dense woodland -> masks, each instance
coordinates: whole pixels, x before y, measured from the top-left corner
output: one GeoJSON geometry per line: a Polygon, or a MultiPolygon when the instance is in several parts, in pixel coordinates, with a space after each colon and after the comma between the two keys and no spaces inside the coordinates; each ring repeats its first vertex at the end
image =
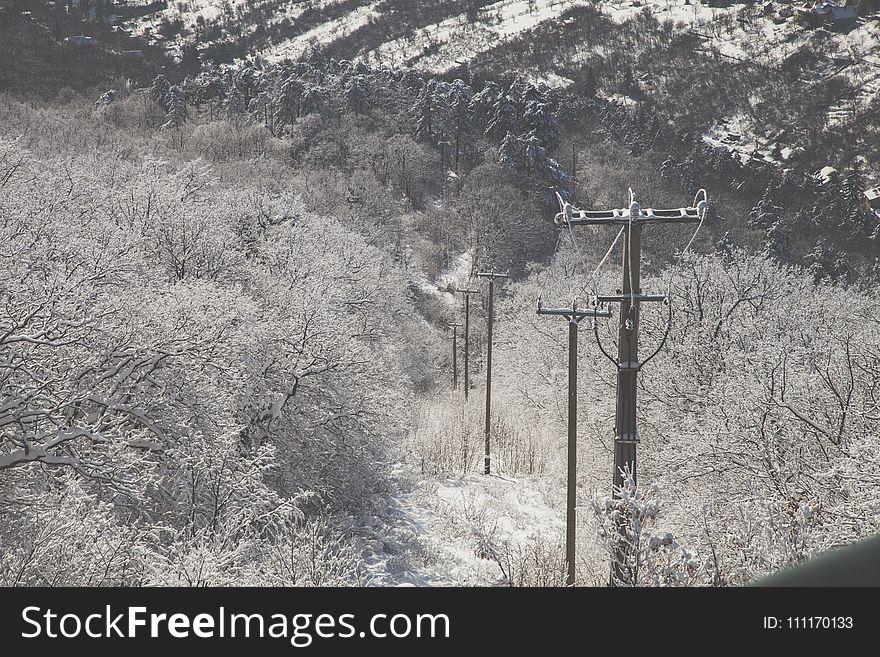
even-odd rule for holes
{"type": "MultiPolygon", "coordinates": [[[[434,510],[442,539],[467,544],[490,573],[451,581],[555,586],[564,580],[561,534],[536,531],[514,541],[498,523],[503,501],[446,506],[435,501],[438,486],[475,480],[481,462],[485,296],[474,305],[470,401],[451,389],[448,323],[462,318],[454,288],[484,268],[511,272],[496,305],[495,441],[499,471],[563,514],[566,358],[563,325],[534,315],[536,297],[563,303],[619,287],[619,251],[595,271],[615,235],[598,230],[558,230],[556,194],[584,208],[625,207],[630,186],[643,206],[680,207],[707,189],[711,210],[689,253],[690,228],[647,229],[642,288],[671,295],[672,329],[665,347],[640,378],[640,482],[610,499],[615,374],[585,328],[581,342],[579,584],[606,584],[612,528],[620,516],[628,519],[634,585],[734,585],[877,531],[880,475],[880,226],[860,196],[867,183],[862,163],[852,156],[825,182],[814,176],[815,151],[786,169],[747,166],[699,138],[714,98],[685,109],[655,100],[625,104],[600,92],[615,80],[632,86],[632,72],[673,65],[652,55],[695,58],[693,49],[647,14],[622,27],[607,25],[587,6],[578,30],[626,30],[653,45],[634,62],[583,62],[565,73],[580,85],[565,91],[527,81],[498,51],[481,70],[441,76],[341,59],[354,53],[319,48],[297,63],[165,61],[153,54],[94,72],[89,66],[114,56],[103,51],[65,64],[81,73],[34,89],[20,65],[47,66],[64,58],[62,47],[34,37],[4,71],[0,118],[0,579],[4,585],[309,585],[382,583],[371,563],[384,557],[388,569],[444,573],[444,553],[428,539],[398,530],[396,516],[401,488],[434,510]]],[[[666,308],[645,310],[644,341],[657,344],[667,319],[666,308]]],[[[744,85],[778,81],[738,69],[724,79],[744,85]]],[[[613,348],[616,320],[598,322],[597,334],[613,348]]],[[[667,77],[654,98],[674,98],[679,80],[667,77]]],[[[2,29],[21,35],[29,29],[5,15],[2,29]]],[[[816,152],[839,136],[819,130],[816,152]]]]}

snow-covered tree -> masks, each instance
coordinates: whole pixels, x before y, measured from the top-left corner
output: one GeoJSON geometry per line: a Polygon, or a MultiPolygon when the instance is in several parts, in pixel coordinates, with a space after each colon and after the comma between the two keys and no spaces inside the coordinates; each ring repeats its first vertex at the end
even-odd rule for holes
{"type": "Polygon", "coordinates": [[[367,90],[366,81],[364,75],[359,75],[352,78],[349,82],[344,93],[345,109],[355,114],[365,114],[369,111],[371,104],[370,96],[367,90]]]}
{"type": "Polygon", "coordinates": [[[776,188],[772,181],[766,188],[762,196],[750,212],[749,217],[749,225],[767,230],[781,219],[782,207],[777,204],[776,197],[776,188]]]}

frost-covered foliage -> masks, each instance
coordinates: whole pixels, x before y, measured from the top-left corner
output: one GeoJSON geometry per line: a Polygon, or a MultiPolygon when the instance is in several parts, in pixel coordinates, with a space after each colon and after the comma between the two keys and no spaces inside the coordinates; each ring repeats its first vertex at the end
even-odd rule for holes
{"type": "MultiPolygon", "coordinates": [[[[609,489],[614,408],[614,372],[588,336],[581,339],[580,476],[584,486],[608,496],[596,508],[609,542],[615,521],[624,523],[630,545],[629,582],[643,584],[739,584],[832,547],[868,536],[880,529],[875,491],[880,473],[880,418],[877,391],[880,380],[880,327],[877,289],[850,289],[817,280],[807,271],[781,267],[772,260],[731,247],[721,256],[691,256],[660,276],[642,277],[645,290],[662,290],[671,285],[674,319],[667,347],[641,371],[639,397],[639,488],[625,487],[614,500],[609,489]],[[656,504],[655,489],[663,492],[662,514],[656,504]]],[[[565,336],[522,310],[537,297],[565,299],[588,293],[593,284],[579,266],[580,255],[565,250],[548,270],[518,285],[500,315],[508,336],[497,357],[500,375],[512,382],[520,371],[533,374],[508,392],[535,410],[537,421],[565,429],[565,336]]],[[[664,317],[646,310],[641,338],[646,354],[659,341],[664,317]]],[[[612,322],[600,322],[599,335],[611,349],[616,333],[612,322]]],[[[600,273],[596,288],[613,290],[614,277],[600,273]]]]}
{"type": "MultiPolygon", "coordinates": [[[[424,475],[442,474],[461,475],[482,470],[484,453],[484,411],[474,405],[462,406],[456,404],[455,398],[445,396],[439,400],[427,402],[419,408],[407,444],[408,450],[424,475]]],[[[491,424],[493,462],[496,469],[510,475],[538,475],[544,473],[549,459],[548,447],[536,430],[529,425],[511,420],[515,410],[500,402],[495,405],[496,412],[491,424]]]]}
{"type": "MultiPolygon", "coordinates": [[[[672,292],[674,320],[670,341],[639,377],[640,488],[630,483],[589,513],[587,500],[609,488],[615,372],[597,351],[584,323],[580,343],[578,583],[604,583],[611,526],[628,526],[627,584],[737,584],[877,530],[879,314],[867,267],[879,230],[858,193],[865,179],[856,167],[821,184],[795,168],[783,175],[708,146],[672,124],[652,105],[565,94],[515,77],[477,85],[316,56],[307,63],[210,65],[182,82],[170,72],[139,92],[119,84],[111,102],[46,106],[0,97],[0,127],[21,139],[0,143],[0,575],[7,584],[346,584],[371,582],[363,550],[382,550],[383,541],[362,538],[382,525],[394,504],[385,472],[392,457],[428,483],[456,477],[471,487],[482,466],[485,301],[471,306],[471,403],[444,393],[451,364],[441,331],[461,314],[452,291],[476,271],[492,268],[514,275],[498,291],[492,432],[494,473],[480,502],[449,532],[498,584],[555,585],[564,581],[561,534],[566,388],[564,325],[537,321],[534,298],[565,302],[619,286],[618,271],[588,277],[607,244],[594,233],[555,230],[542,198],[568,193],[587,209],[612,197],[616,183],[646,175],[662,199],[707,187],[727,190],[705,221],[713,243],[726,229],[717,255],[689,257],[665,271],[667,232],[646,243],[644,290],[672,292]],[[496,501],[493,484],[518,491],[496,501]]],[[[645,310],[642,336],[648,350],[666,321],[645,310]]],[[[598,333],[613,351],[614,323],[599,322],[598,333]]],[[[622,68],[634,93],[640,84],[622,68]]]]}
{"type": "Polygon", "coordinates": [[[115,585],[343,584],[363,581],[354,542],[332,518],[356,515],[385,484],[376,460],[401,428],[406,393],[402,335],[414,331],[406,319],[395,319],[406,305],[401,276],[389,257],[336,220],[306,211],[299,197],[281,189],[236,187],[200,160],[178,163],[146,156],[111,162],[75,154],[65,160],[40,159],[17,143],[0,144],[5,170],[0,210],[0,440],[0,579],[4,584],[115,585]]]}
{"type": "Polygon", "coordinates": [[[527,176],[540,175],[555,185],[565,186],[567,182],[559,164],[549,155],[560,145],[560,131],[547,90],[517,78],[502,95],[494,83],[478,93],[460,79],[450,82],[384,69],[373,69],[363,64],[317,58],[309,62],[258,68],[248,65],[205,66],[198,75],[185,81],[179,95],[163,77],[157,78],[149,94],[169,114],[169,122],[179,125],[181,112],[174,109],[177,100],[184,97],[197,105],[225,108],[227,114],[238,118],[247,117],[266,125],[275,135],[291,134],[299,120],[312,114],[326,118],[334,114],[366,115],[375,112],[399,114],[409,121],[413,138],[436,148],[441,156],[441,169],[459,171],[467,163],[470,167],[480,162],[480,137],[500,146],[509,131],[522,142],[522,166],[517,159],[516,169],[527,176]]]}
{"type": "Polygon", "coordinates": [[[694,551],[679,545],[672,533],[662,531],[657,526],[662,507],[656,486],[637,487],[630,467],[624,474],[623,485],[617,488],[611,496],[603,496],[592,499],[592,509],[597,519],[599,539],[607,551],[611,563],[612,581],[615,586],[685,586],[697,583],[702,572],[702,565],[694,551]]]}

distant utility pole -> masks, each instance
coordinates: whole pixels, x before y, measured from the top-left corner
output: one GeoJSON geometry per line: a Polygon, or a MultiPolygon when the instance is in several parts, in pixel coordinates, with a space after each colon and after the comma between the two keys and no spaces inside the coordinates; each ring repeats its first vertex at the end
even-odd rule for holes
{"type": "Polygon", "coordinates": [[[465,295],[465,326],[464,367],[464,387],[465,399],[467,402],[469,390],[469,300],[471,294],[478,294],[480,290],[470,289],[459,289],[456,290],[465,295]]]}
{"type": "Polygon", "coordinates": [[[457,352],[457,328],[463,325],[457,322],[454,322],[449,324],[453,331],[452,340],[452,352],[453,374],[453,389],[457,391],[458,379],[457,352]]]}
{"type": "Polygon", "coordinates": [[[566,520],[566,558],[567,570],[566,585],[574,586],[576,569],[575,558],[576,532],[577,430],[577,339],[579,322],[584,318],[611,317],[610,310],[587,309],[577,308],[577,299],[572,302],[571,308],[544,308],[540,299],[537,303],[537,314],[542,315],[553,315],[565,317],[569,322],[568,402],[567,487],[566,520]]]}
{"type": "MultiPolygon", "coordinates": [[[[668,322],[663,339],[656,351],[641,363],[638,358],[639,304],[644,301],[671,303],[666,295],[643,295],[640,288],[640,252],[642,227],[648,225],[674,223],[700,223],[709,205],[705,198],[694,207],[663,210],[659,209],[643,209],[633,200],[628,209],[620,209],[589,211],[578,210],[563,202],[562,210],[556,217],[556,223],[563,226],[619,225],[623,227],[623,253],[622,294],[597,296],[597,303],[620,303],[617,360],[612,359],[599,341],[600,350],[617,366],[617,392],[613,484],[614,496],[624,484],[623,477],[624,468],[631,469],[634,481],[636,477],[636,450],[639,440],[636,423],[637,393],[637,372],[662,349],[670,328],[668,322]]],[[[619,539],[612,571],[612,583],[629,581],[629,575],[623,565],[624,549],[623,540],[619,539]]],[[[598,332],[594,332],[598,341],[598,332]]]]}
{"type": "Polygon", "coordinates": [[[486,405],[485,418],[485,441],[484,474],[490,474],[490,429],[491,407],[491,386],[492,364],[494,311],[494,291],[495,279],[509,278],[509,274],[501,274],[493,272],[478,272],[476,276],[489,279],[488,317],[487,324],[487,341],[488,345],[487,352],[486,389],[485,401],[486,405]]]}

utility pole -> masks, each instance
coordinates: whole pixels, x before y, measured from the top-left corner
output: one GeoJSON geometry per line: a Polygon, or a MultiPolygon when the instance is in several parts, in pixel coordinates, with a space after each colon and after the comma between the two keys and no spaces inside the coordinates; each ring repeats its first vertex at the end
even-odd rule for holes
{"type": "Polygon", "coordinates": [[[566,565],[567,569],[566,586],[573,586],[575,582],[576,566],[575,560],[576,538],[577,425],[577,345],[578,327],[581,320],[587,317],[592,318],[595,324],[595,317],[611,317],[610,310],[586,309],[578,308],[576,299],[572,303],[571,308],[544,308],[540,298],[537,303],[537,315],[553,315],[565,317],[569,322],[568,403],[567,483],[566,522],[566,565]]]}
{"type": "Polygon", "coordinates": [[[476,276],[489,279],[488,317],[487,322],[487,357],[485,407],[485,441],[484,474],[489,475],[491,470],[490,463],[490,442],[491,396],[492,359],[493,339],[494,309],[494,291],[495,279],[509,278],[509,274],[501,274],[493,272],[478,272],[476,276]]]}
{"type": "Polygon", "coordinates": [[[458,380],[457,351],[457,328],[463,325],[460,323],[454,322],[449,324],[453,331],[452,340],[452,352],[453,374],[453,390],[457,390],[458,380]]]}
{"type": "Polygon", "coordinates": [[[465,326],[464,367],[464,384],[465,402],[468,398],[469,388],[469,303],[470,295],[479,293],[479,290],[473,289],[459,289],[456,290],[465,295],[465,326]]]}
{"type": "MultiPolygon", "coordinates": [[[[596,300],[600,303],[619,303],[618,352],[616,361],[603,347],[596,330],[595,335],[601,350],[617,367],[617,385],[613,485],[614,497],[624,484],[623,474],[625,470],[631,471],[634,482],[636,478],[637,447],[639,440],[637,425],[637,375],[640,369],[662,349],[671,326],[671,317],[660,345],[648,358],[640,362],[638,354],[639,311],[641,302],[671,302],[666,295],[644,295],[640,287],[640,259],[642,228],[647,225],[677,223],[701,223],[708,208],[706,197],[695,206],[673,209],[643,209],[633,200],[628,209],[585,211],[576,209],[568,203],[562,202],[562,210],[555,218],[557,224],[563,226],[617,225],[623,227],[623,258],[622,289],[615,295],[599,295],[596,300]]],[[[618,540],[612,567],[612,584],[629,581],[630,575],[624,565],[626,547],[622,535],[618,540]]]]}

